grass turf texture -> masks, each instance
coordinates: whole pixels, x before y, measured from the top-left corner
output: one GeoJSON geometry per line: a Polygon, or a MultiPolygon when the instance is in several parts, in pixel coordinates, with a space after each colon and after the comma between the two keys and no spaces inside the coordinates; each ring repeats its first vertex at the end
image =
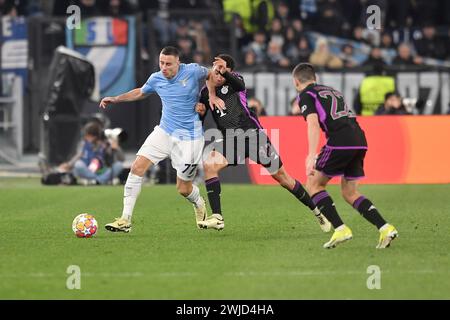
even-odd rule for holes
{"type": "Polygon", "coordinates": [[[132,232],[128,234],[107,232],[103,226],[121,214],[123,187],[42,187],[37,180],[2,178],[0,182],[0,209],[3,227],[0,236],[0,299],[381,299],[450,298],[450,254],[448,248],[450,241],[450,200],[450,185],[392,185],[362,186],[361,190],[399,230],[400,236],[389,249],[375,250],[378,239],[378,231],[341,199],[338,188],[332,185],[329,190],[345,222],[352,228],[354,239],[331,250],[322,249],[322,245],[332,235],[322,233],[314,217],[290,194],[281,188],[272,186],[222,185],[222,201],[226,226],[223,232],[196,229],[193,209],[188,202],[177,194],[174,186],[144,186],[135,209],[132,232]],[[77,239],[71,231],[71,222],[76,215],[85,212],[93,214],[99,222],[99,230],[93,239],[77,239]],[[78,265],[81,269],[81,290],[68,290],[66,286],[68,265],[78,265]],[[381,268],[381,290],[369,290],[366,285],[369,275],[366,270],[372,264],[381,268]]]}

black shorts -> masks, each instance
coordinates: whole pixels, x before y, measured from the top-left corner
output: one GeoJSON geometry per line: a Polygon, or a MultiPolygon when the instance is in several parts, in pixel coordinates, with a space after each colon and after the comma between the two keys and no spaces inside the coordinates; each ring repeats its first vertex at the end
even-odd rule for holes
{"type": "Polygon", "coordinates": [[[328,177],[343,176],[348,180],[354,180],[362,178],[365,176],[364,171],[364,159],[368,148],[364,146],[346,147],[338,147],[325,145],[322,149],[316,160],[315,169],[322,172],[328,177]]]}
{"type": "Polygon", "coordinates": [[[255,129],[248,130],[243,134],[235,136],[230,136],[223,139],[216,140],[213,145],[213,149],[224,156],[230,166],[235,166],[241,164],[245,164],[245,160],[248,158],[261,165],[267,169],[272,174],[277,172],[283,165],[278,153],[272,144],[270,140],[263,130],[255,129]]]}

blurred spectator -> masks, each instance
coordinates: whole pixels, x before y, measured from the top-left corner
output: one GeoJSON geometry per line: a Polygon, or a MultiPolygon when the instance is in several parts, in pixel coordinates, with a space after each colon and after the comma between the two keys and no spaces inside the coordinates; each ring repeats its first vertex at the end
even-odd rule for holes
{"type": "Polygon", "coordinates": [[[342,36],[343,31],[342,29],[345,23],[339,3],[335,0],[330,0],[326,1],[321,1],[320,10],[319,16],[316,23],[316,27],[319,32],[335,36],[342,36]]]}
{"type": "Polygon", "coordinates": [[[176,41],[180,38],[188,39],[191,43],[191,48],[196,49],[195,46],[195,41],[193,37],[191,36],[189,27],[189,23],[186,19],[181,19],[176,23],[175,28],[175,32],[174,39],[172,40],[176,41]]]}
{"type": "Polygon", "coordinates": [[[86,17],[98,16],[102,15],[102,13],[99,5],[96,0],[79,0],[78,3],[74,3],[80,7],[81,15],[82,13],[83,18],[86,17]]]}
{"type": "Polygon", "coordinates": [[[233,31],[238,43],[238,48],[242,48],[248,45],[252,38],[252,35],[247,32],[244,27],[242,18],[237,14],[234,14],[233,19],[233,31]]]}
{"type": "Polygon", "coordinates": [[[198,21],[191,20],[189,24],[190,26],[188,33],[195,41],[195,48],[203,53],[207,61],[211,59],[211,49],[209,43],[208,37],[202,23],[198,21]]]}
{"type": "Polygon", "coordinates": [[[392,36],[388,33],[386,32],[384,33],[383,33],[381,37],[381,41],[380,48],[385,49],[390,49],[394,47],[393,42],[392,36]]]}
{"type": "Polygon", "coordinates": [[[410,66],[422,63],[422,59],[419,57],[414,57],[412,56],[410,46],[406,43],[402,43],[398,46],[397,51],[397,56],[393,59],[392,64],[398,66],[410,66]]]}
{"type": "Polygon", "coordinates": [[[345,68],[352,68],[358,65],[358,62],[355,60],[354,55],[353,46],[349,44],[344,44],[342,47],[339,57],[342,61],[345,68]]]}
{"type": "Polygon", "coordinates": [[[19,16],[18,8],[17,7],[13,1],[4,0],[0,0],[0,12],[2,16],[8,16],[13,18],[19,16]]]}
{"type": "Polygon", "coordinates": [[[261,116],[265,116],[267,115],[264,107],[261,101],[258,99],[254,97],[253,97],[249,99],[248,104],[249,109],[255,113],[258,117],[261,116]]]}
{"type": "Polygon", "coordinates": [[[192,61],[200,65],[206,66],[207,63],[205,57],[204,53],[200,51],[195,51],[193,54],[192,61]]]}
{"type": "Polygon", "coordinates": [[[289,68],[291,64],[289,60],[284,56],[282,51],[282,47],[279,43],[275,41],[271,41],[268,46],[267,55],[267,59],[271,66],[277,68],[289,68]]]}
{"type": "Polygon", "coordinates": [[[357,41],[358,42],[368,44],[370,45],[370,43],[364,36],[364,28],[360,26],[356,26],[353,31],[353,40],[357,41]]]}
{"type": "Polygon", "coordinates": [[[284,29],[288,27],[290,23],[289,16],[290,18],[289,8],[286,2],[285,1],[281,1],[277,4],[276,9],[275,18],[279,20],[280,21],[283,28],[284,29]]]}
{"type": "Polygon", "coordinates": [[[270,31],[269,42],[276,42],[281,46],[283,46],[285,40],[284,38],[283,31],[283,27],[281,21],[277,18],[276,18],[272,20],[270,31]]]}
{"type": "Polygon", "coordinates": [[[298,42],[298,53],[297,62],[308,62],[310,59],[310,55],[311,57],[312,50],[306,37],[301,37],[298,42]]]}
{"type": "Polygon", "coordinates": [[[286,28],[285,33],[285,40],[283,46],[283,51],[287,58],[291,59],[291,61],[296,61],[298,55],[297,40],[295,33],[295,32],[292,26],[290,26],[286,28]]]}
{"type": "Polygon", "coordinates": [[[42,14],[44,5],[41,1],[37,0],[0,0],[0,14],[3,16],[15,17],[22,16],[29,16],[38,15],[42,14]]]}
{"type": "Polygon", "coordinates": [[[371,49],[368,59],[364,61],[362,65],[365,66],[369,66],[373,68],[371,69],[382,69],[386,64],[382,56],[382,52],[379,47],[375,47],[371,49]]]}
{"type": "Polygon", "coordinates": [[[434,26],[427,24],[422,30],[422,38],[415,42],[415,46],[417,53],[421,56],[434,58],[439,59],[445,59],[448,55],[445,41],[439,40],[436,35],[436,30],[434,26]]]}
{"type": "Polygon", "coordinates": [[[105,12],[104,13],[105,15],[115,17],[126,15],[129,15],[134,13],[134,9],[130,3],[126,0],[108,0],[105,12]]]}
{"type": "Polygon", "coordinates": [[[406,115],[410,114],[407,110],[405,106],[403,105],[401,96],[396,92],[390,92],[385,95],[385,99],[383,104],[381,104],[377,110],[376,109],[375,115],[406,115]]]}
{"type": "Polygon", "coordinates": [[[283,50],[286,56],[293,64],[301,62],[308,62],[312,51],[310,47],[307,39],[305,36],[297,37],[295,36],[295,32],[292,27],[288,27],[286,31],[286,41],[283,50]]]}
{"type": "Polygon", "coordinates": [[[258,30],[266,30],[274,16],[274,9],[272,1],[266,0],[223,0],[223,10],[227,13],[225,16],[225,21],[230,22],[234,13],[239,14],[243,21],[244,28],[247,32],[252,33],[258,30]]]}
{"type": "Polygon", "coordinates": [[[259,63],[257,63],[256,59],[256,55],[252,50],[248,50],[245,52],[244,59],[244,64],[240,69],[243,71],[251,72],[264,71],[266,70],[265,64],[259,63]]]}
{"type": "Polygon", "coordinates": [[[258,32],[254,33],[253,40],[249,45],[247,49],[249,49],[253,51],[256,57],[256,63],[261,63],[265,61],[266,55],[266,36],[264,32],[262,31],[256,31],[258,32]]]}
{"type": "Polygon", "coordinates": [[[300,36],[304,31],[304,29],[303,22],[299,19],[295,19],[293,20],[292,21],[292,27],[293,27],[296,34],[296,36],[300,36]]]}
{"type": "Polygon", "coordinates": [[[338,68],[343,68],[343,63],[341,59],[330,52],[327,40],[322,37],[317,40],[315,49],[313,53],[311,54],[309,62],[314,65],[320,67],[324,67],[333,69],[338,68]]]}
{"type": "Polygon", "coordinates": [[[296,116],[301,115],[301,110],[299,104],[297,96],[290,101],[290,107],[291,107],[289,112],[288,115],[292,116],[296,116]]]}
{"type": "Polygon", "coordinates": [[[180,61],[183,63],[189,63],[192,61],[193,57],[193,51],[194,51],[193,47],[193,43],[190,38],[186,37],[181,37],[177,39],[177,47],[179,48],[180,52],[180,61]]]}

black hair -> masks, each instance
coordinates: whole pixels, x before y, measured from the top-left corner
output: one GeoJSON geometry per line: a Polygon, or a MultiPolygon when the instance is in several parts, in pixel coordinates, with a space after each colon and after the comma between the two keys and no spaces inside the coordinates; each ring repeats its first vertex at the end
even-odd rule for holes
{"type": "Polygon", "coordinates": [[[231,71],[233,71],[235,66],[235,62],[232,56],[227,54],[220,54],[216,57],[220,58],[226,62],[226,67],[231,69],[231,71]]]}
{"type": "Polygon", "coordinates": [[[401,95],[396,91],[392,91],[394,92],[389,92],[385,94],[385,101],[389,99],[390,97],[395,96],[399,97],[400,99],[401,95]]]}

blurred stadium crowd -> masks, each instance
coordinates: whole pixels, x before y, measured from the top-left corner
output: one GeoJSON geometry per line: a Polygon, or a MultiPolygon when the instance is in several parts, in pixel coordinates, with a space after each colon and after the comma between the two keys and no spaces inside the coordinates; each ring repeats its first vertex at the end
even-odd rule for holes
{"type": "MultiPolygon", "coordinates": [[[[79,6],[83,17],[100,15],[107,16],[116,16],[139,13],[155,10],[150,22],[144,14],[144,30],[154,29],[160,46],[174,44],[180,48],[183,60],[207,64],[215,53],[217,38],[223,37],[211,23],[229,25],[236,44],[241,70],[252,71],[267,71],[288,70],[300,62],[310,62],[319,67],[331,69],[383,66],[449,66],[450,54],[450,2],[442,0],[306,0],[277,1],[255,0],[157,0],[153,1],[131,0],[0,0],[1,15],[24,16],[43,15],[64,16],[68,5],[75,4],[79,6]],[[365,9],[370,5],[377,5],[381,10],[381,29],[370,30],[366,24],[368,14],[365,9]],[[193,8],[198,12],[210,12],[216,19],[200,19],[184,13],[193,8]],[[178,10],[181,14],[170,14],[178,10]]],[[[148,51],[142,50],[143,58],[148,58],[148,51]]]]}

